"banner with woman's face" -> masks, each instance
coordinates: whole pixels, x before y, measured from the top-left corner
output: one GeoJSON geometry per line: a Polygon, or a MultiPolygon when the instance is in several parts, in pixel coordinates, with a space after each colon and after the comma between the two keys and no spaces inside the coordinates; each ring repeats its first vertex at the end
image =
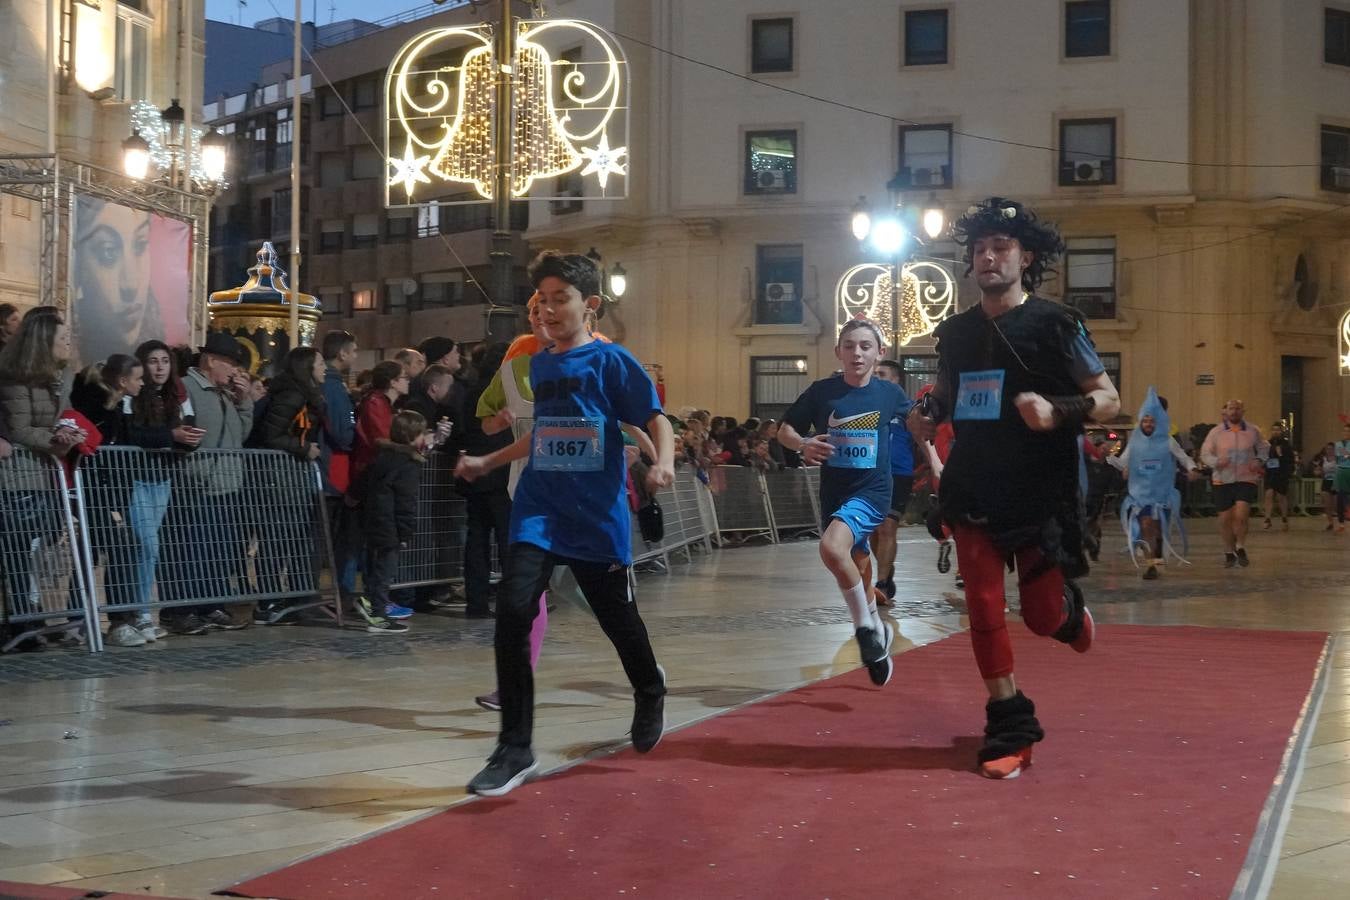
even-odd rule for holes
{"type": "Polygon", "coordinates": [[[70,320],[73,328],[75,365],[82,366],[105,359],[113,353],[131,353],[143,341],[157,337],[172,346],[189,341],[188,305],[191,287],[190,272],[191,224],[82,194],[76,199],[71,267],[73,289],[70,320]]]}

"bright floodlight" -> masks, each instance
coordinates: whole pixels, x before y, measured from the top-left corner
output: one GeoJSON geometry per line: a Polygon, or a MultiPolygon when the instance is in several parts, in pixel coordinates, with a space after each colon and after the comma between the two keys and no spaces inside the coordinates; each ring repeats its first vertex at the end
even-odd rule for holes
{"type": "Polygon", "coordinates": [[[214,128],[200,140],[201,162],[204,176],[209,181],[218,182],[223,179],[226,166],[228,139],[214,128]]]}
{"type": "Polygon", "coordinates": [[[943,232],[945,225],[945,218],[942,208],[934,206],[929,208],[924,212],[922,221],[923,227],[927,235],[932,239],[938,238],[943,232]]]}
{"type": "Polygon", "coordinates": [[[899,253],[906,241],[908,236],[904,227],[897,218],[887,217],[877,221],[871,230],[871,242],[876,250],[888,256],[893,256],[899,253]]]}
{"type": "Polygon", "coordinates": [[[871,217],[865,197],[860,197],[852,209],[851,222],[852,233],[858,241],[864,241],[868,236],[871,229],[871,217]]]}
{"type": "Polygon", "coordinates": [[[610,273],[609,279],[610,291],[614,298],[621,299],[626,291],[626,271],[620,264],[616,263],[610,273]]]}
{"type": "Polygon", "coordinates": [[[139,130],[134,130],[132,135],[122,142],[124,172],[133,179],[144,179],[148,172],[150,160],[150,147],[148,142],[140,135],[139,130]]]}

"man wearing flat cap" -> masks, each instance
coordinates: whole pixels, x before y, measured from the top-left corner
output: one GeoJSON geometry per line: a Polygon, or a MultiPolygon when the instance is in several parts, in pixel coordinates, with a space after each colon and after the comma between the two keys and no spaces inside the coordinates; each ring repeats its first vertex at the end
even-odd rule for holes
{"type": "MultiPolygon", "coordinates": [[[[173,498],[178,523],[190,530],[181,554],[161,590],[172,603],[177,593],[223,600],[236,593],[228,578],[242,571],[243,536],[239,521],[244,486],[242,461],[238,456],[195,453],[184,462],[188,468],[181,493],[173,498]]],[[[252,427],[253,403],[249,393],[250,382],[245,368],[248,358],[246,349],[229,334],[212,330],[200,350],[199,361],[182,379],[188,395],[182,411],[185,419],[204,431],[200,450],[237,450],[243,447],[252,427]]],[[[165,608],[160,619],[171,632],[196,635],[212,627],[230,629],[241,627],[216,603],[190,607],[165,608]]]]}

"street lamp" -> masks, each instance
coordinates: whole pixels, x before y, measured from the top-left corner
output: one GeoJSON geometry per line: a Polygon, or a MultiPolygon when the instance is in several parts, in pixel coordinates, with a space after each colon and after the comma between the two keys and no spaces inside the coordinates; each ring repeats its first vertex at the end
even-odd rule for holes
{"type": "Polygon", "coordinates": [[[129,177],[140,180],[145,178],[148,171],[150,159],[150,145],[141,135],[139,129],[134,129],[132,135],[122,142],[124,171],[129,177]]]}
{"type": "Polygon", "coordinates": [[[229,140],[213,126],[210,132],[203,136],[200,142],[201,164],[203,174],[208,181],[218,183],[223,180],[227,161],[227,151],[229,140]]]}
{"type": "Polygon", "coordinates": [[[885,266],[877,267],[888,271],[890,302],[890,328],[893,333],[893,346],[897,347],[902,342],[901,333],[911,334],[901,309],[903,284],[907,276],[907,260],[912,256],[912,249],[925,243],[917,229],[931,241],[939,238],[946,229],[945,213],[935,194],[931,194],[923,208],[905,205],[903,195],[910,185],[898,172],[886,185],[890,200],[890,210],[885,215],[873,217],[866,198],[861,196],[853,208],[850,223],[853,236],[861,243],[865,242],[890,261],[885,266]]]}
{"type": "Polygon", "coordinates": [[[627,274],[622,265],[616,262],[609,274],[609,278],[610,290],[616,300],[621,299],[626,291],[627,282],[626,279],[627,274]]]}

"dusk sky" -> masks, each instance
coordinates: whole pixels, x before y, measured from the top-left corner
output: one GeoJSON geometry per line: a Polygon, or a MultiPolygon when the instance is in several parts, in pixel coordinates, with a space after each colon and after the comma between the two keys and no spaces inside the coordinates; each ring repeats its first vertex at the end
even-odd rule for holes
{"type": "MultiPolygon", "coordinates": [[[[302,0],[303,20],[316,21],[320,24],[354,18],[374,21],[403,11],[428,5],[431,0],[302,0]]],[[[249,0],[241,7],[239,0],[206,0],[206,17],[210,19],[248,25],[261,20],[280,16],[290,19],[294,12],[294,0],[249,0]]]]}

